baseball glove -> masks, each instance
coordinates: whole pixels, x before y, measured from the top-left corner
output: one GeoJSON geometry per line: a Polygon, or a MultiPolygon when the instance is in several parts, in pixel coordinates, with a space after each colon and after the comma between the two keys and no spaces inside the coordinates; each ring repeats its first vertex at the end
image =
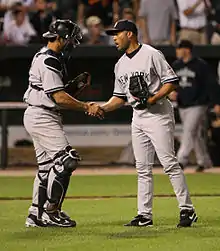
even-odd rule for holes
{"type": "Polygon", "coordinates": [[[69,94],[74,97],[77,97],[84,89],[90,85],[91,81],[91,76],[88,72],[84,72],[80,74],[77,77],[72,80],[70,80],[65,88],[65,91],[69,94]]]}
{"type": "Polygon", "coordinates": [[[148,105],[147,102],[148,99],[151,95],[148,89],[147,83],[145,81],[142,75],[137,75],[135,76],[131,76],[130,79],[129,86],[129,90],[134,99],[138,101],[139,104],[136,107],[136,109],[143,109],[147,108],[148,105]]]}

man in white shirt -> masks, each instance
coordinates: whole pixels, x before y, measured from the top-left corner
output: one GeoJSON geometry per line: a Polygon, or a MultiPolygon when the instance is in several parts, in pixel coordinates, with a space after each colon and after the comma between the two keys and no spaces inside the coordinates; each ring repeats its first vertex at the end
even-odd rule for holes
{"type": "Polygon", "coordinates": [[[10,24],[7,30],[4,30],[4,35],[10,43],[20,45],[25,45],[29,43],[32,38],[36,36],[36,32],[31,24],[28,19],[25,18],[25,12],[21,10],[16,10],[12,12],[13,14],[14,19],[10,24]]]}
{"type": "Polygon", "coordinates": [[[203,45],[207,43],[206,29],[207,19],[206,20],[205,5],[204,0],[177,0],[178,7],[179,11],[179,16],[181,31],[180,29],[179,39],[182,40],[189,40],[194,44],[203,45]]]}
{"type": "Polygon", "coordinates": [[[177,12],[176,7],[173,0],[141,0],[140,3],[139,14],[139,18],[138,22],[142,33],[144,43],[155,45],[170,44],[176,44],[176,26],[175,22],[177,18],[177,12]]]}
{"type": "MultiPolygon", "coordinates": [[[[1,0],[1,4],[6,7],[6,11],[7,10],[4,16],[4,19],[3,30],[7,31],[9,28],[9,27],[14,20],[14,17],[12,12],[16,9],[18,9],[26,12],[31,10],[35,8],[35,1],[33,0],[1,0]]],[[[29,21],[29,18],[27,14],[25,15],[25,19],[29,21]]]]}

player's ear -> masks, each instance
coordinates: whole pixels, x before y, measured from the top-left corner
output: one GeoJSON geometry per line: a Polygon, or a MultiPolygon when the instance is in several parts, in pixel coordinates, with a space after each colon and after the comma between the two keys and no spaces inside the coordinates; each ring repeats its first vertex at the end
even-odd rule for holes
{"type": "Polygon", "coordinates": [[[133,35],[134,34],[130,31],[127,32],[127,36],[130,40],[131,39],[133,35]]]}

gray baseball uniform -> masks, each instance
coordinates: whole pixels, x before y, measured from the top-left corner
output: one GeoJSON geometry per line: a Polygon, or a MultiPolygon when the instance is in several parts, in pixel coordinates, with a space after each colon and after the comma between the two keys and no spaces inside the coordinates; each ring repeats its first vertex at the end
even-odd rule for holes
{"type": "Polygon", "coordinates": [[[151,219],[152,215],[153,186],[152,169],[155,151],[164,169],[164,171],[169,177],[178,201],[180,210],[185,209],[193,209],[193,207],[188,190],[183,172],[178,163],[174,150],[174,128],[175,124],[174,117],[173,108],[170,102],[165,97],[147,109],[139,110],[135,107],[139,104],[131,95],[129,91],[129,78],[134,75],[143,75],[149,89],[152,94],[156,94],[164,83],[169,83],[178,80],[178,78],[166,60],[161,52],[148,45],[143,45],[131,55],[124,54],[119,60],[115,66],[115,86],[113,95],[122,98],[126,98],[133,108],[132,131],[132,140],[136,163],[136,167],[138,175],[138,214],[143,215],[151,219]]]}
{"type": "Polygon", "coordinates": [[[44,47],[34,56],[29,73],[29,85],[24,97],[24,101],[29,105],[24,114],[24,125],[26,129],[31,136],[33,140],[39,171],[36,175],[33,190],[33,203],[29,210],[30,213],[34,215],[42,214],[42,211],[47,197],[49,201],[54,202],[58,199],[61,204],[65,195],[69,182],[69,175],[63,175],[64,168],[62,163],[61,158],[68,155],[66,149],[70,149],[68,141],[63,130],[59,108],[53,100],[51,94],[56,91],[63,90],[65,86],[65,66],[62,62],[62,56],[45,47],[44,47]],[[62,195],[60,195],[54,194],[56,189],[62,189],[62,195]],[[55,177],[60,176],[64,177],[65,181],[60,181],[55,177]],[[55,187],[57,183],[62,184],[62,188],[55,187]]]}

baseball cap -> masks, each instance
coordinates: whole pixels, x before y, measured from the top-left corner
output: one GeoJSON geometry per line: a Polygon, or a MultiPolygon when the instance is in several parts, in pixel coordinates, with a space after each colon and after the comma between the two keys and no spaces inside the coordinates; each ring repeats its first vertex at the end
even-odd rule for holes
{"type": "Polygon", "coordinates": [[[179,42],[176,47],[177,48],[187,48],[191,50],[193,49],[193,45],[192,42],[191,42],[188,40],[183,40],[179,41],[179,42]]]}
{"type": "Polygon", "coordinates": [[[127,19],[123,20],[119,20],[119,21],[115,23],[114,27],[110,29],[108,29],[105,31],[107,35],[113,36],[119,32],[124,31],[130,31],[134,33],[136,36],[138,33],[138,31],[135,23],[130,20],[126,20],[127,19]]]}
{"type": "Polygon", "coordinates": [[[91,17],[87,18],[86,23],[87,26],[96,25],[97,24],[101,24],[102,21],[101,20],[98,16],[89,16],[91,17]]]}

